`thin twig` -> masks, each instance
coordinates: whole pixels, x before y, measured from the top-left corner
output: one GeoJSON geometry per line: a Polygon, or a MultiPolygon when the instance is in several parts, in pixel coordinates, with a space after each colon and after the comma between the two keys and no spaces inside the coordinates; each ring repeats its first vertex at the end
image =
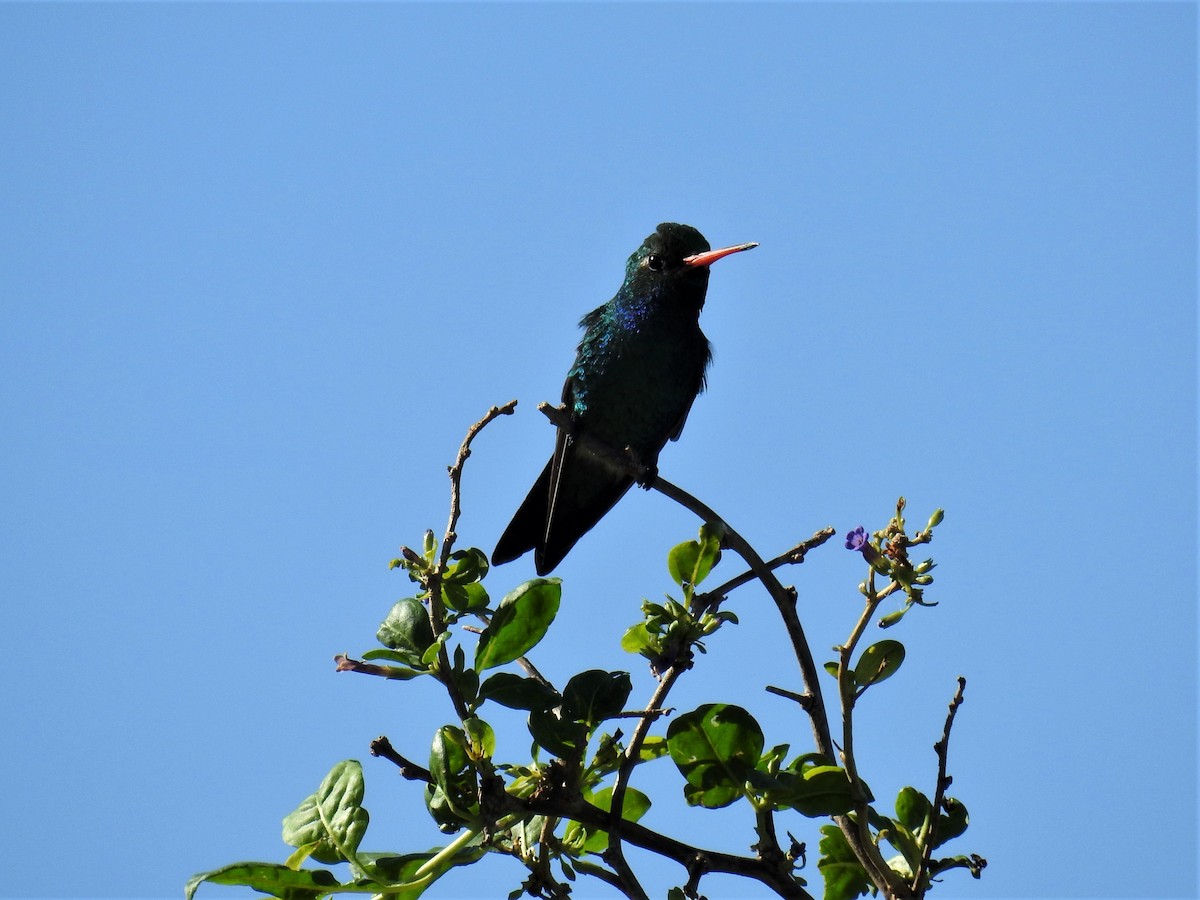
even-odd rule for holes
{"type": "Polygon", "coordinates": [[[395,750],[386,736],[380,736],[370,743],[370,753],[374,756],[386,759],[392,762],[399,768],[401,776],[409,780],[422,781],[426,783],[433,783],[433,777],[430,771],[404,757],[395,750]]]}
{"type": "MultiPolygon", "coordinates": [[[[803,563],[807,553],[819,546],[835,535],[836,531],[833,527],[828,526],[816,532],[813,536],[771,560],[766,562],[766,567],[772,571],[785,565],[803,563]]],[[[756,579],[755,573],[750,569],[740,575],[727,581],[719,586],[695,596],[692,605],[694,610],[703,609],[714,611],[724,597],[735,589],[756,579]]]]}
{"type": "Polygon", "coordinates": [[[352,658],[342,654],[337,654],[334,658],[336,672],[351,672],[398,680],[406,680],[412,676],[413,670],[394,666],[374,664],[352,658]]]}
{"type": "MultiPolygon", "coordinates": [[[[486,425],[499,416],[512,414],[517,404],[515,399],[501,406],[494,406],[478,421],[469,428],[456,457],[455,463],[448,468],[451,485],[451,508],[438,562],[427,570],[424,579],[424,586],[429,594],[429,616],[435,638],[446,631],[445,615],[441,599],[441,581],[448,564],[450,555],[457,536],[455,530],[461,511],[461,479],[465,461],[470,455],[470,443],[486,425]]],[[[448,652],[444,642],[438,650],[439,673],[460,720],[465,721],[471,714],[454,680],[448,652]]]]}
{"type": "Polygon", "coordinates": [[[797,693],[786,689],[771,685],[766,685],[765,690],[770,693],[792,700],[799,704],[803,708],[807,708],[812,701],[811,695],[797,693]]]}
{"type": "Polygon", "coordinates": [[[608,717],[609,719],[626,718],[658,718],[664,716],[669,715],[673,712],[673,708],[662,708],[660,709],[632,710],[620,712],[608,717]]]}
{"type": "Polygon", "coordinates": [[[550,681],[546,679],[527,657],[522,656],[516,660],[519,666],[525,671],[526,675],[539,683],[543,686],[553,690],[556,694],[559,693],[550,681]]]}
{"type": "Polygon", "coordinates": [[[618,890],[623,890],[620,877],[615,873],[593,862],[581,858],[571,860],[572,867],[579,871],[597,878],[618,890]]]}
{"type": "Polygon", "coordinates": [[[461,480],[463,468],[466,460],[470,455],[470,446],[477,434],[493,420],[502,415],[512,415],[517,405],[516,399],[500,406],[492,406],[482,418],[470,427],[460,447],[454,464],[448,468],[451,484],[451,508],[447,528],[442,544],[439,565],[443,570],[446,566],[454,543],[457,537],[455,530],[461,511],[461,480]]]}
{"type": "Polygon", "coordinates": [[[920,894],[928,871],[935,843],[939,817],[945,802],[945,792],[952,782],[952,778],[947,774],[948,760],[948,744],[952,727],[958,708],[963,704],[966,679],[960,675],[957,680],[957,690],[949,706],[941,739],[933,746],[938,759],[938,771],[930,825],[924,844],[921,861],[912,883],[912,890],[920,894]]]}

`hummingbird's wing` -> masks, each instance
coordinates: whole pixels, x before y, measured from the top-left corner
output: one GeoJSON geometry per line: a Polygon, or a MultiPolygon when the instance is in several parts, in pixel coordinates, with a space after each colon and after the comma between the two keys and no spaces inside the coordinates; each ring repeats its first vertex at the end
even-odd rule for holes
{"type": "Polygon", "coordinates": [[[672,441],[677,441],[680,437],[690,413],[692,403],[690,403],[679,420],[675,428],[670,433],[668,438],[672,441]]]}
{"type": "Polygon", "coordinates": [[[695,383],[694,389],[690,392],[688,401],[676,426],[668,435],[671,441],[677,441],[680,437],[696,398],[705,390],[707,378],[706,373],[712,359],[712,353],[710,345],[702,333],[698,332],[700,345],[703,349],[703,360],[700,367],[698,379],[695,383]]]}

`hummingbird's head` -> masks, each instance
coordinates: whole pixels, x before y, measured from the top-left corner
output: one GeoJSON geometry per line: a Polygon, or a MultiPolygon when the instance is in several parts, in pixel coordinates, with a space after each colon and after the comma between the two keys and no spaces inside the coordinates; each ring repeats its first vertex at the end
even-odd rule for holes
{"type": "Polygon", "coordinates": [[[703,305],[711,264],[722,257],[755,247],[755,243],[737,245],[712,251],[709,243],[699,231],[688,225],[673,223],[662,223],[629,258],[626,269],[626,285],[635,296],[658,297],[673,294],[698,309],[703,305]]]}

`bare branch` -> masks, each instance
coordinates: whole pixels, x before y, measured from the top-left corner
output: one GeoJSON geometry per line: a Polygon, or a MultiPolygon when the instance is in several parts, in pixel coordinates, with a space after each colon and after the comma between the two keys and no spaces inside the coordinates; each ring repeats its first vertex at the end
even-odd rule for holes
{"type": "Polygon", "coordinates": [[[442,569],[446,567],[453,545],[457,537],[455,530],[461,511],[461,479],[465,461],[470,455],[470,445],[479,432],[492,421],[502,415],[512,415],[517,405],[517,399],[502,405],[491,407],[483,417],[470,427],[460,447],[454,464],[448,468],[451,484],[451,510],[445,535],[442,543],[439,564],[442,569]]]}
{"type": "MultiPolygon", "coordinates": [[[[429,614],[434,636],[440,636],[446,629],[444,612],[441,600],[441,581],[457,536],[455,530],[461,511],[461,479],[465,461],[470,455],[470,443],[486,425],[499,416],[512,414],[517,404],[516,399],[498,407],[492,406],[482,418],[469,428],[456,457],[455,463],[448,468],[451,485],[451,507],[446,531],[442,543],[438,563],[427,570],[424,579],[424,586],[429,594],[429,614]]],[[[451,673],[449,656],[443,643],[438,652],[438,671],[461,721],[469,718],[469,711],[451,673]]]]}
{"type": "Polygon", "coordinates": [[[953,781],[947,773],[948,763],[948,744],[952,727],[958,708],[963,704],[966,679],[960,675],[957,680],[957,690],[949,705],[941,739],[933,746],[938,760],[938,771],[930,825],[923,850],[921,861],[912,883],[913,891],[920,893],[928,871],[935,843],[939,817],[945,803],[945,793],[953,781]]]}
{"type": "Polygon", "coordinates": [[[369,749],[372,756],[383,758],[394,763],[400,769],[400,775],[406,779],[433,783],[432,774],[425,768],[405,758],[395,750],[386,736],[380,736],[371,742],[369,749]]]}
{"type": "MultiPolygon", "coordinates": [[[[785,565],[803,563],[807,553],[824,543],[836,533],[834,527],[828,526],[816,532],[813,536],[766,563],[766,567],[772,571],[785,565]]],[[[755,579],[756,575],[752,570],[748,570],[740,575],[711,590],[695,596],[692,603],[694,611],[705,609],[714,611],[727,594],[733,590],[755,579]]]]}

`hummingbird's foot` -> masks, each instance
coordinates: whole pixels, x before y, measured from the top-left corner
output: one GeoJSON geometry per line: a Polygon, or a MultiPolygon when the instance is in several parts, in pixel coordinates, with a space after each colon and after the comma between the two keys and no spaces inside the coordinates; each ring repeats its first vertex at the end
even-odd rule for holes
{"type": "Polygon", "coordinates": [[[651,489],[658,476],[658,468],[656,463],[647,464],[632,447],[626,446],[624,450],[625,454],[634,468],[638,470],[635,480],[638,486],[646,490],[651,489]]]}

